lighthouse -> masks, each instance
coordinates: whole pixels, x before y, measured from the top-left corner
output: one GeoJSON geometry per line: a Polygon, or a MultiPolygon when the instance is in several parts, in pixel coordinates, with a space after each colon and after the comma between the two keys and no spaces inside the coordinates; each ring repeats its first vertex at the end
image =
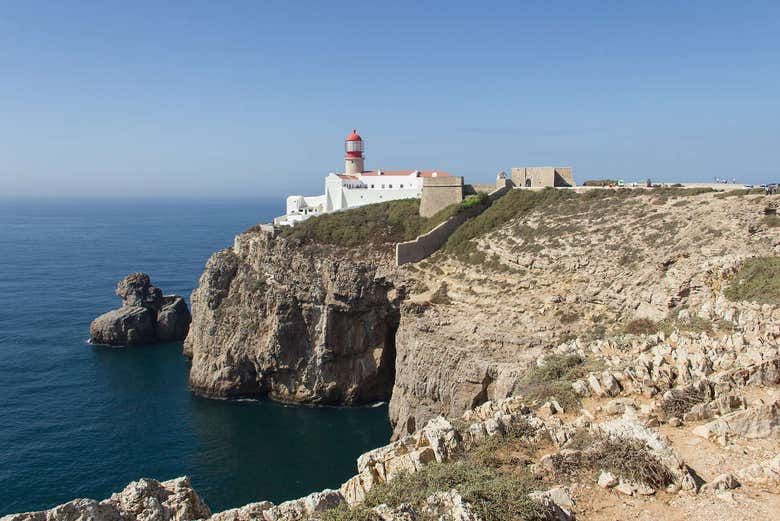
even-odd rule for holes
{"type": "Polygon", "coordinates": [[[351,134],[345,139],[345,169],[344,173],[347,175],[358,175],[364,172],[364,145],[361,137],[354,128],[351,134]]]}
{"type": "Polygon", "coordinates": [[[344,141],[345,164],[344,172],[331,172],[325,178],[325,194],[312,196],[292,195],[287,197],[285,214],[274,219],[275,225],[294,225],[311,217],[377,203],[381,203],[401,199],[423,199],[423,187],[428,185],[436,186],[432,204],[421,201],[421,215],[432,215],[442,207],[462,200],[462,177],[454,177],[443,171],[427,170],[366,170],[364,162],[364,141],[354,128],[344,141]],[[440,196],[446,191],[449,195],[444,197],[440,196]]]}

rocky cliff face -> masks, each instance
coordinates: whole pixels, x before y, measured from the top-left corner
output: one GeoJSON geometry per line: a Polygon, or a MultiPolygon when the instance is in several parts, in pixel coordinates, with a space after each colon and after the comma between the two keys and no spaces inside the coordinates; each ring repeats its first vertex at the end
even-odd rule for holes
{"type": "Polygon", "coordinates": [[[218,397],[266,396],[274,400],[323,404],[358,404],[389,399],[394,377],[394,338],[399,318],[399,295],[386,277],[392,258],[385,252],[358,252],[318,246],[301,246],[292,241],[251,230],[237,237],[233,248],[216,253],[209,261],[192,298],[193,322],[185,344],[185,354],[192,357],[190,385],[199,394],[218,397]]]}
{"type": "MultiPolygon", "coordinates": [[[[184,348],[193,360],[190,382],[195,391],[208,396],[262,395],[283,401],[356,404],[391,397],[390,414],[395,438],[414,431],[437,414],[455,416],[486,401],[522,393],[522,377],[532,362],[573,336],[597,337],[617,332],[631,319],[668,320],[673,328],[686,316],[708,316],[727,273],[748,256],[778,254],[778,229],[763,221],[767,202],[763,196],[720,197],[710,193],[695,195],[664,191],[604,192],[574,196],[528,208],[473,239],[470,246],[483,258],[477,264],[440,253],[421,263],[394,269],[389,254],[300,244],[254,231],[240,235],[231,249],[217,253],[210,260],[193,297],[194,322],[184,348]]],[[[513,205],[511,194],[497,204],[513,205]]]]}
{"type": "MultiPolygon", "coordinates": [[[[669,195],[662,191],[606,192],[565,197],[553,203],[532,207],[471,241],[472,249],[484,259],[476,264],[440,253],[420,263],[401,268],[399,276],[408,289],[396,338],[396,377],[389,410],[395,438],[412,431],[437,414],[455,416],[480,403],[522,393],[522,378],[531,363],[573,336],[596,338],[620,332],[627,322],[637,319],[664,323],[670,328],[686,329],[694,322],[717,326],[722,320],[713,311],[724,298],[722,292],[725,282],[746,257],[780,255],[780,229],[763,215],[769,200],[763,196],[669,195]]],[[[512,204],[513,193],[496,204],[512,204]]]]}

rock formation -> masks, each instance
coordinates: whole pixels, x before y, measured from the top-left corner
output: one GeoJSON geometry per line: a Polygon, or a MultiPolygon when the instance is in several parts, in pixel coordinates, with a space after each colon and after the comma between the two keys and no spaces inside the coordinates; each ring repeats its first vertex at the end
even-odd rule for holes
{"type": "Polygon", "coordinates": [[[90,499],[77,499],[45,511],[14,514],[0,517],[0,521],[141,521],[186,521],[211,517],[209,508],[192,488],[188,478],[183,477],[162,482],[151,479],[141,479],[131,483],[123,490],[102,501],[90,499]]]}
{"type": "Polygon", "coordinates": [[[192,357],[190,384],[194,392],[208,396],[267,396],[275,400],[324,404],[359,404],[389,399],[394,377],[394,336],[398,321],[398,294],[382,273],[393,262],[388,254],[379,252],[352,252],[326,247],[302,247],[287,239],[272,236],[261,231],[249,231],[237,237],[233,248],[216,253],[209,261],[192,298],[194,320],[184,346],[185,354],[192,357]]]}
{"type": "Polygon", "coordinates": [[[177,295],[164,296],[161,290],[151,284],[149,276],[143,273],[132,273],[117,284],[116,293],[123,301],[122,307],[108,312],[96,318],[90,325],[90,341],[95,344],[116,345],[134,345],[183,340],[187,335],[191,319],[190,313],[183,298],[177,295]]]}

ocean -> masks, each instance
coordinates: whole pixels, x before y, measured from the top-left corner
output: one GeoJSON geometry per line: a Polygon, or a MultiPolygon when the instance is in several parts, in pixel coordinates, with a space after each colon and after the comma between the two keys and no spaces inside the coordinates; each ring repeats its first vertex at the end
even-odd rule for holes
{"type": "Polygon", "coordinates": [[[192,396],[187,387],[188,360],[181,354],[181,342],[123,349],[87,345],[88,325],[95,316],[121,305],[114,293],[116,282],[130,272],[145,271],[166,294],[177,293],[188,299],[210,254],[231,245],[234,235],[259,222],[267,222],[283,208],[279,200],[196,201],[130,200],[98,201],[52,200],[0,201],[0,514],[49,508],[78,497],[102,499],[142,476],[165,480],[187,474],[214,512],[260,500],[283,501],[325,488],[333,488],[355,473],[355,460],[362,452],[386,443],[391,433],[385,405],[371,408],[321,408],[288,406],[262,401],[216,401],[192,396]]]}

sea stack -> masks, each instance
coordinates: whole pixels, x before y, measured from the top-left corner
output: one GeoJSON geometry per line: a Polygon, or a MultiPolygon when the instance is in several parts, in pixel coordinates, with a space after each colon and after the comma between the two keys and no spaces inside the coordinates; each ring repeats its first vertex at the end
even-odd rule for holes
{"type": "Polygon", "coordinates": [[[149,275],[142,273],[131,273],[117,284],[116,293],[122,300],[122,307],[108,312],[96,318],[90,325],[90,342],[94,344],[115,345],[134,345],[183,340],[187,335],[191,319],[189,310],[181,295],[164,296],[161,290],[151,284],[149,275]]]}

